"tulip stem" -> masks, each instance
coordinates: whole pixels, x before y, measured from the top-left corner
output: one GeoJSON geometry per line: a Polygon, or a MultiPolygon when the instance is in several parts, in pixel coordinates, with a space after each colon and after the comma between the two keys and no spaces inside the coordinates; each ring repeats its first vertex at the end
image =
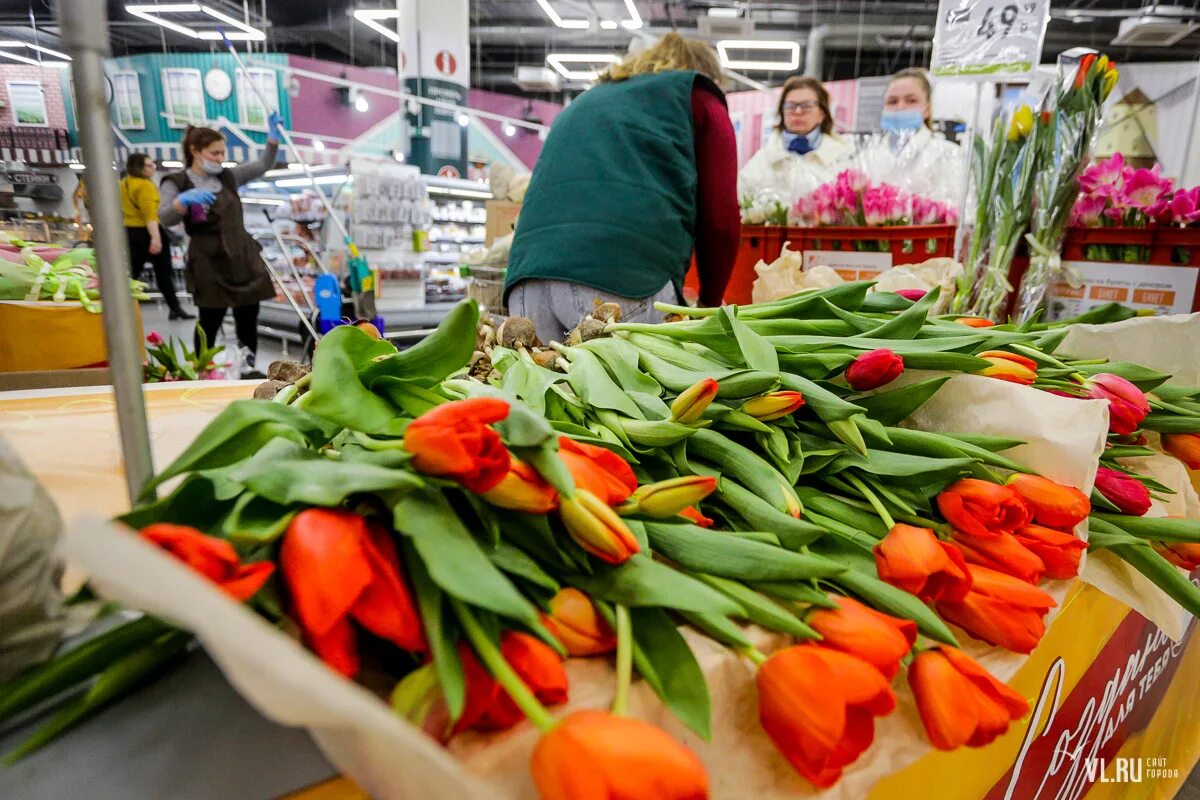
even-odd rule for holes
{"type": "Polygon", "coordinates": [[[450,602],[472,647],[487,669],[521,711],[544,733],[557,725],[556,721],[502,656],[497,646],[493,643],[466,604],[451,597],[450,602]]]}
{"type": "Polygon", "coordinates": [[[862,481],[847,470],[842,476],[845,480],[857,489],[869,503],[889,530],[895,526],[895,522],[891,515],[883,504],[873,491],[862,481]]]}
{"type": "Polygon", "coordinates": [[[612,713],[619,716],[627,716],[629,691],[632,678],[632,662],[633,650],[632,627],[629,608],[619,603],[615,608],[616,635],[617,639],[616,660],[616,684],[615,695],[612,707],[612,713]]]}
{"type": "Polygon", "coordinates": [[[743,655],[748,658],[757,666],[761,667],[767,660],[767,656],[756,648],[752,647],[743,648],[738,651],[743,655]]]}

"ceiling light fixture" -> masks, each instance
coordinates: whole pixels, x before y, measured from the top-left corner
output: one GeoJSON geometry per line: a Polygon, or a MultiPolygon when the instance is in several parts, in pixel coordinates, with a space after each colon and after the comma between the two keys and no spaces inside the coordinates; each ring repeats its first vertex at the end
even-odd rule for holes
{"type": "Polygon", "coordinates": [[[716,44],[722,66],[729,69],[746,70],[786,71],[797,69],[799,65],[800,46],[797,42],[780,40],[776,41],[744,40],[722,40],[716,44]],[[784,51],[788,57],[787,61],[732,60],[727,53],[731,50],[784,51]]]}
{"type": "Polygon", "coordinates": [[[432,194],[442,194],[462,197],[484,199],[490,199],[494,196],[491,192],[435,186],[427,186],[427,191],[432,194]]]}
{"type": "Polygon", "coordinates": [[[324,151],[325,147],[324,143],[319,139],[313,139],[311,143],[312,147],[315,151],[320,152],[324,151]]]}
{"type": "Polygon", "coordinates": [[[707,9],[707,16],[714,18],[737,18],[741,16],[741,12],[739,8],[735,7],[718,7],[714,6],[707,9]]]}
{"type": "Polygon", "coordinates": [[[468,114],[464,113],[457,114],[457,121],[460,126],[465,127],[469,126],[470,122],[470,118],[468,114]]]}
{"type": "Polygon", "coordinates": [[[354,11],[353,17],[392,41],[400,44],[400,37],[395,29],[391,29],[379,23],[379,20],[390,19],[397,19],[401,16],[399,9],[359,9],[354,11]]]}
{"type": "Polygon", "coordinates": [[[0,56],[24,63],[41,66],[63,68],[70,67],[71,57],[65,53],[35,44],[13,40],[0,41],[0,56]],[[9,52],[7,50],[25,48],[39,53],[43,53],[63,59],[62,61],[47,61],[32,57],[9,52]]]}
{"type": "Polygon", "coordinates": [[[314,185],[328,185],[339,184],[349,179],[346,175],[329,175],[327,176],[318,176],[311,180],[308,178],[293,178],[278,180],[274,182],[277,187],[306,187],[314,185]]]}
{"type": "Polygon", "coordinates": [[[621,58],[613,54],[587,53],[553,53],[546,56],[546,62],[565,79],[579,81],[592,81],[599,77],[599,71],[595,69],[571,70],[565,65],[570,64],[584,64],[588,65],[620,63],[621,58]]]}
{"type": "Polygon", "coordinates": [[[175,160],[165,160],[160,163],[165,168],[182,168],[185,164],[181,161],[175,160]]]}
{"type": "Polygon", "coordinates": [[[70,169],[78,171],[82,171],[86,169],[85,165],[81,163],[76,162],[72,162],[68,164],[70,169]]]}
{"type": "Polygon", "coordinates": [[[232,168],[237,166],[237,162],[231,161],[222,162],[222,167],[227,168],[232,168]]]}
{"type": "Polygon", "coordinates": [[[505,124],[503,129],[504,135],[508,137],[512,137],[516,135],[517,130],[516,126],[510,123],[505,124]]]}
{"type": "Polygon", "coordinates": [[[402,163],[406,162],[406,156],[403,150],[395,149],[391,151],[393,159],[397,162],[402,163]]]}
{"type": "Polygon", "coordinates": [[[242,197],[241,199],[242,203],[275,206],[281,206],[285,205],[285,201],[280,199],[253,197],[242,197]]]}
{"type": "Polygon", "coordinates": [[[369,111],[370,105],[364,93],[358,92],[355,97],[354,104],[356,111],[364,113],[369,111]]]}
{"type": "MultiPolygon", "coordinates": [[[[586,30],[591,27],[591,20],[575,18],[565,19],[553,8],[548,0],[535,0],[553,24],[557,27],[567,29],[586,30]]],[[[634,0],[623,0],[629,17],[619,22],[611,20],[603,20],[599,22],[601,29],[612,30],[619,26],[629,30],[640,29],[643,25],[643,21],[636,7],[634,0]]]]}
{"type": "Polygon", "coordinates": [[[262,41],[266,38],[265,33],[250,26],[235,18],[202,3],[177,3],[173,4],[127,4],[124,9],[131,14],[160,26],[197,39],[209,41],[221,41],[223,37],[229,40],[262,41]],[[169,20],[161,16],[172,14],[202,14],[234,29],[222,31],[209,29],[198,30],[187,25],[169,20]]]}

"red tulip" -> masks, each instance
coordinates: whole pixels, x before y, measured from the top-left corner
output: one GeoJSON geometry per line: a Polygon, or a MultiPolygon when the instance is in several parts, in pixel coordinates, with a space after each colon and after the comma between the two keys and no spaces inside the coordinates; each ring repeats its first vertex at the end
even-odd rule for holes
{"type": "Polygon", "coordinates": [[[1144,393],[1125,378],[1109,373],[1100,373],[1092,376],[1084,382],[1089,398],[1109,401],[1110,432],[1122,435],[1130,435],[1136,431],[1150,411],[1150,407],[1144,393]]]}
{"type": "Polygon", "coordinates": [[[546,514],[558,507],[558,494],[529,464],[512,457],[509,473],[493,488],[480,495],[491,504],[501,508],[520,511],[529,514],[546,514]]]}
{"type": "Polygon", "coordinates": [[[989,362],[990,366],[980,370],[978,374],[1010,382],[1026,385],[1033,384],[1037,377],[1037,363],[1031,359],[1016,354],[1003,351],[987,351],[979,354],[979,357],[989,362]]]}
{"type": "Polygon", "coordinates": [[[837,609],[817,609],[807,617],[806,622],[822,636],[821,645],[853,655],[875,666],[889,680],[898,673],[900,660],[912,649],[918,631],[915,622],[885,615],[849,597],[836,597],[837,609]]]}
{"type": "Polygon", "coordinates": [[[146,336],[147,343],[153,346],[163,345],[164,339],[160,333],[152,329],[146,336]]]}
{"type": "Polygon", "coordinates": [[[509,412],[508,402],[495,398],[471,398],[442,404],[419,417],[409,424],[404,433],[403,448],[414,455],[412,464],[420,472],[457,481],[472,492],[481,493],[492,489],[509,474],[510,456],[499,435],[488,425],[506,418],[509,412]]]}
{"type": "Polygon", "coordinates": [[[995,326],[994,322],[988,319],[972,317],[960,317],[954,321],[956,322],[969,327],[978,328],[985,328],[995,326]]]}
{"type": "MultiPolygon", "coordinates": [[[[463,666],[466,685],[466,700],[463,712],[454,728],[454,734],[467,730],[495,731],[508,729],[524,719],[524,714],[503,689],[479,662],[469,647],[460,641],[459,656],[463,666]]],[[[568,680],[562,659],[553,649],[535,637],[515,631],[503,631],[500,640],[500,653],[538,700],[545,705],[557,705],[568,701],[568,680]]]]}
{"type": "Polygon", "coordinates": [[[928,293],[926,290],[912,288],[910,289],[900,289],[895,291],[894,293],[913,302],[919,301],[921,299],[928,293]]]}
{"type": "Polygon", "coordinates": [[[262,561],[243,564],[232,544],[225,540],[209,536],[192,527],[165,523],[155,523],[140,530],[141,536],[169,553],[214,583],[239,602],[244,601],[255,595],[275,570],[275,564],[269,561],[262,561]]]}
{"type": "Polygon", "coordinates": [[[874,549],[876,564],[880,579],[913,594],[926,601],[942,599],[963,599],[969,591],[971,581],[963,555],[954,545],[938,540],[930,529],[898,523],[874,549]]]}
{"type": "Polygon", "coordinates": [[[541,737],[532,754],[531,770],[540,800],[705,800],[708,796],[708,780],[703,766],[694,753],[661,730],[643,721],[592,710],[574,711],[541,737]]]}
{"type": "Polygon", "coordinates": [[[1200,543],[1170,542],[1156,542],[1153,547],[1157,552],[1173,564],[1190,572],[1200,568],[1200,543]]]}
{"type": "Polygon", "coordinates": [[[1036,584],[1045,569],[1042,560],[1018,541],[1013,534],[1003,533],[987,537],[974,537],[955,532],[954,541],[963,553],[965,560],[970,564],[979,565],[999,571],[1031,584],[1036,584]]]}
{"type": "Polygon", "coordinates": [[[889,349],[881,348],[860,354],[845,370],[845,376],[850,386],[857,391],[865,391],[874,389],[889,383],[900,375],[904,370],[903,358],[889,349]]]}
{"type": "Polygon", "coordinates": [[[1148,488],[1139,481],[1121,472],[1102,466],[1098,468],[1095,483],[1096,490],[1119,509],[1121,513],[1132,516],[1143,516],[1151,507],[1151,498],[1148,488]]]}
{"type": "Polygon", "coordinates": [[[1012,488],[977,479],[968,478],[959,480],[949,486],[937,496],[937,505],[943,516],[958,530],[968,535],[980,537],[994,536],[999,533],[1010,533],[1030,521],[1030,511],[1020,496],[1012,488]]]}
{"type": "Polygon", "coordinates": [[[550,601],[550,613],[541,615],[542,623],[562,645],[570,656],[589,656],[612,652],[616,646],[615,635],[589,597],[578,589],[568,587],[560,590],[550,601]]]}
{"type": "Polygon", "coordinates": [[[1162,437],[1163,446],[1166,452],[1183,462],[1190,469],[1195,470],[1200,469],[1200,434],[1192,433],[1184,433],[1182,434],[1167,434],[1162,437]]]}
{"type": "Polygon", "coordinates": [[[403,578],[395,545],[388,530],[348,511],[314,508],[300,512],[291,522],[281,544],[279,557],[280,569],[291,596],[292,609],[307,642],[322,660],[342,674],[354,678],[360,667],[352,622],[408,651],[423,652],[426,648],[420,617],[403,578]]]}
{"type": "Polygon", "coordinates": [[[940,645],[919,654],[910,666],[908,676],[924,726],[931,743],[939,750],[952,750],[964,745],[975,747],[985,746],[1009,729],[1010,723],[1023,717],[1029,710],[1028,703],[1021,695],[993,677],[975,661],[956,648],[940,645]]]}
{"type": "Polygon", "coordinates": [[[617,454],[605,448],[573,440],[564,436],[559,438],[559,456],[570,471],[578,488],[587,490],[610,506],[624,502],[638,487],[637,479],[628,463],[617,454]]]}
{"type": "Polygon", "coordinates": [[[1057,604],[1050,595],[1038,588],[1011,576],[982,566],[970,565],[968,569],[972,577],[972,589],[963,601],[942,601],[937,604],[937,610],[945,620],[961,627],[970,635],[991,644],[1021,653],[1029,653],[1035,648],[1045,632],[1044,615],[1057,604]]]}
{"type": "Polygon", "coordinates": [[[1067,530],[1073,528],[1090,514],[1091,508],[1089,498],[1076,488],[1057,483],[1041,476],[1025,474],[1014,474],[1007,482],[1007,486],[1017,493],[1025,502],[1031,512],[1034,522],[1050,527],[1067,530]]]}
{"type": "Polygon", "coordinates": [[[1030,525],[1017,530],[1014,535],[1017,541],[1041,560],[1045,568],[1044,577],[1054,579],[1070,579],[1078,574],[1080,559],[1083,552],[1087,548],[1087,544],[1072,534],[1037,525],[1030,525]]]}
{"type": "Polygon", "coordinates": [[[870,664],[854,656],[813,644],[802,644],[775,652],[759,669],[756,677],[760,723],[779,751],[802,776],[818,787],[831,787],[841,776],[843,768],[858,758],[871,744],[874,736],[874,718],[890,713],[895,707],[895,698],[886,678],[870,664]]]}

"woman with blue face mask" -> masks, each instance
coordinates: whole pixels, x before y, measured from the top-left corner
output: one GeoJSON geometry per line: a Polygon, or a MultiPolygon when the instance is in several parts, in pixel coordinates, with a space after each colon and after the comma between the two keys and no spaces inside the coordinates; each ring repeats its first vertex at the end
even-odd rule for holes
{"type": "Polygon", "coordinates": [[[961,147],[932,131],[932,87],[926,74],[922,69],[910,68],[894,74],[886,90],[879,125],[885,134],[859,153],[858,164],[872,180],[894,183],[912,193],[956,205],[961,201],[966,172],[965,159],[961,147]]]}
{"type": "Polygon", "coordinates": [[[258,178],[275,164],[283,119],[273,112],[268,119],[268,137],[259,160],[227,167],[226,143],[221,133],[208,127],[188,127],[183,142],[185,170],[165,176],[161,186],[160,223],[170,226],[182,221],[189,238],[184,277],[199,313],[198,331],[203,331],[210,347],[214,342],[228,310],[232,308],[244,377],[262,377],[255,369],[259,301],[275,297],[275,289],[259,254],[261,248],[246,230],[238,187],[258,178]]]}
{"type": "Polygon", "coordinates": [[[777,124],[767,141],[742,169],[738,182],[739,198],[755,202],[772,192],[789,204],[836,175],[834,164],[848,154],[850,149],[834,130],[828,92],[817,79],[795,75],[787,80],[780,91],[777,124]]]}

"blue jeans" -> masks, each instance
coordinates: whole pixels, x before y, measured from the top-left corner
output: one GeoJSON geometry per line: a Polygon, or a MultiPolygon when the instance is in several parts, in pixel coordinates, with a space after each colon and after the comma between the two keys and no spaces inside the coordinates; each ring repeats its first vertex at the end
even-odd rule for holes
{"type": "Polygon", "coordinates": [[[562,341],[568,331],[574,328],[583,317],[594,309],[597,301],[617,303],[621,308],[621,322],[661,322],[664,315],[653,307],[654,302],[678,303],[679,299],[673,284],[668,283],[651,297],[633,298],[613,294],[577,283],[555,280],[529,279],[520,282],[509,291],[507,305],[509,315],[529,318],[533,323],[538,336],[543,342],[562,341]]]}

